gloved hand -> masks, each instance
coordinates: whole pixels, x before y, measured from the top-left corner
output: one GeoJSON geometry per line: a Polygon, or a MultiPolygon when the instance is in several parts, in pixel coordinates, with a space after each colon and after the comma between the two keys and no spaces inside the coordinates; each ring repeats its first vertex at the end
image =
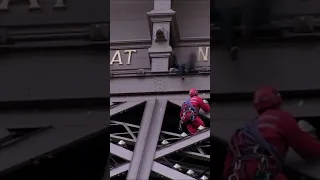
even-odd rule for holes
{"type": "Polygon", "coordinates": [[[207,100],[203,99],[203,102],[207,104],[209,104],[209,102],[207,100]]]}

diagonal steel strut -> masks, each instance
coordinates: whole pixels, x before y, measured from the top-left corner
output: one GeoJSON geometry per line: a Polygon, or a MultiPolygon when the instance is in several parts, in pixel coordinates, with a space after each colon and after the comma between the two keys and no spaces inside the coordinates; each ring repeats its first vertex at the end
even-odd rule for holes
{"type": "Polygon", "coordinates": [[[179,180],[197,180],[187,175],[175,170],[168,167],[157,162],[153,162],[152,168],[152,172],[153,171],[166,177],[170,179],[179,180]]]}
{"type": "Polygon", "coordinates": [[[167,100],[156,100],[151,101],[147,101],[143,116],[139,133],[130,167],[127,176],[126,180],[139,179],[149,179],[150,174],[153,161],[156,150],[159,137],[166,108],[167,100]]]}
{"type": "Polygon", "coordinates": [[[125,172],[129,169],[130,165],[130,163],[126,163],[124,164],[123,164],[117,167],[110,170],[110,178],[125,172]]]}
{"type": "Polygon", "coordinates": [[[110,153],[117,156],[122,158],[128,161],[131,161],[133,153],[130,151],[124,148],[119,146],[112,143],[110,143],[110,153]]]}
{"type": "Polygon", "coordinates": [[[132,102],[125,102],[114,107],[115,108],[110,109],[110,116],[116,115],[116,114],[121,112],[127,109],[131,108],[140,104],[144,103],[144,101],[136,101],[132,102]]]}
{"type": "Polygon", "coordinates": [[[190,138],[183,140],[177,142],[169,146],[164,148],[157,151],[155,155],[155,159],[162,157],[179,150],[187,147],[197,142],[210,138],[210,130],[208,130],[203,132],[190,137],[190,138]]]}

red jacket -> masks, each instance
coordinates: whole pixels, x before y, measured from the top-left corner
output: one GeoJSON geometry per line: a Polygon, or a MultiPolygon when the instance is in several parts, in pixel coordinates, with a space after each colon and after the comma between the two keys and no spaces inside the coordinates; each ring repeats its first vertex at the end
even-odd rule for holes
{"type": "MultiPolygon", "coordinates": [[[[272,110],[268,110],[261,114],[258,119],[259,129],[262,135],[266,140],[268,142],[276,148],[278,152],[284,159],[289,147],[291,147],[302,157],[306,159],[320,157],[320,142],[307,133],[302,131],[298,125],[294,117],[290,114],[281,110],[274,109],[272,110]]],[[[231,165],[233,158],[233,154],[230,152],[228,152],[225,163],[225,167],[224,172],[226,178],[227,175],[227,171],[231,165]]],[[[252,172],[256,170],[256,163],[252,161],[251,170],[247,170],[252,172]]],[[[242,138],[238,137],[239,141],[242,138]]]]}
{"type": "MultiPolygon", "coordinates": [[[[208,104],[204,103],[202,98],[198,96],[194,96],[190,98],[190,101],[193,106],[194,107],[199,111],[201,108],[204,112],[208,113],[206,112],[210,112],[210,106],[208,104]]],[[[180,112],[180,116],[181,118],[183,111],[182,113],[182,108],[180,112]]]]}

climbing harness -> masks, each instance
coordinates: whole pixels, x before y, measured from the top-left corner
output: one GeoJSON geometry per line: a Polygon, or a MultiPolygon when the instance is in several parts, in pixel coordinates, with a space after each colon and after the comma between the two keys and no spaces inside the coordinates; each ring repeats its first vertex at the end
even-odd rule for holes
{"type": "Polygon", "coordinates": [[[228,180],[239,180],[238,172],[241,168],[241,162],[248,159],[255,159],[260,160],[257,169],[254,179],[257,180],[271,180],[274,174],[269,167],[269,159],[275,159],[277,163],[278,170],[276,171],[281,171],[283,166],[282,162],[283,162],[281,157],[273,146],[266,141],[262,135],[259,130],[255,119],[253,122],[246,125],[242,128],[238,129],[235,136],[234,135],[229,143],[229,147],[235,157],[235,161],[232,164],[233,168],[232,172],[228,178],[228,180]],[[252,148],[246,148],[251,149],[251,153],[248,155],[243,155],[237,142],[236,137],[242,132],[246,145],[252,148]],[[266,153],[270,154],[270,156],[267,156],[266,153]],[[263,152],[259,152],[260,149],[263,152]]]}
{"type": "Polygon", "coordinates": [[[189,99],[185,101],[182,106],[182,115],[181,119],[182,123],[190,122],[191,120],[191,122],[195,120],[195,119],[198,115],[198,111],[191,103],[190,99],[189,99]]]}

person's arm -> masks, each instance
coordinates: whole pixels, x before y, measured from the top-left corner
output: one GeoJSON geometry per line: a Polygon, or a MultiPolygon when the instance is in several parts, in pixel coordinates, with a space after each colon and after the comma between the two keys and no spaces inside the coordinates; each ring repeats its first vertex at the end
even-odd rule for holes
{"type": "Polygon", "coordinates": [[[301,157],[305,159],[316,158],[320,158],[320,142],[318,141],[308,133],[305,132],[301,130],[297,123],[297,122],[294,117],[287,113],[285,113],[280,120],[281,122],[281,126],[283,130],[283,134],[289,146],[291,146],[301,157]]]}
{"type": "Polygon", "coordinates": [[[198,100],[199,106],[203,111],[207,113],[210,112],[210,108],[209,104],[204,103],[202,98],[200,97],[198,97],[198,100]]]}

